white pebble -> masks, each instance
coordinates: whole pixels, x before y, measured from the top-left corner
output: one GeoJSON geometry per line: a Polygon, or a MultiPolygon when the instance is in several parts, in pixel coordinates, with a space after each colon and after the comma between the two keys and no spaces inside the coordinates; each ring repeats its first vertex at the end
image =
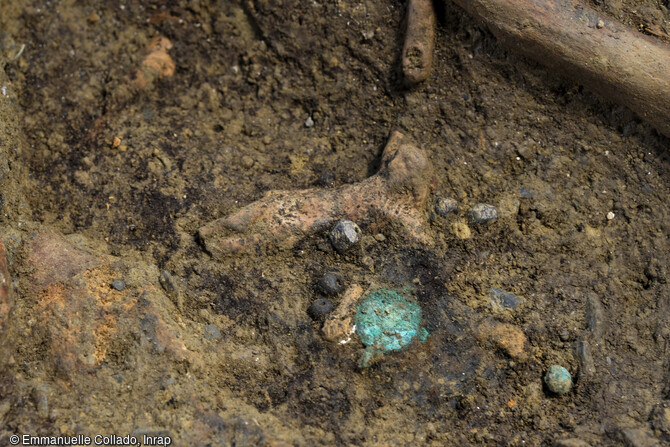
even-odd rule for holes
{"type": "Polygon", "coordinates": [[[614,219],[615,215],[615,213],[611,211],[609,212],[608,212],[606,216],[608,220],[610,220],[614,219]]]}

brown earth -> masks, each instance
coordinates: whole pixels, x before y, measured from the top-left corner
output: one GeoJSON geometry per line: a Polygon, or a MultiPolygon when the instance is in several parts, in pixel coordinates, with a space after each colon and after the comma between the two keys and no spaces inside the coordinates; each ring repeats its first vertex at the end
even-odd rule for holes
{"type": "MultiPolygon", "coordinates": [[[[670,288],[667,281],[670,246],[669,141],[626,109],[606,101],[507,50],[452,3],[439,3],[434,65],[429,80],[409,90],[399,75],[406,2],[260,0],[189,2],[181,0],[140,2],[5,0],[0,7],[0,223],[11,287],[0,295],[0,446],[14,434],[170,436],[176,445],[579,445],[663,445],[670,441],[670,288]],[[211,257],[198,237],[200,228],[236,212],[274,190],[316,189],[328,197],[383,170],[382,152],[393,130],[400,131],[429,157],[437,180],[422,214],[430,243],[418,242],[397,219],[373,215],[361,222],[362,242],[343,255],[331,248],[326,227],[314,226],[286,246],[269,246],[234,255],[211,257]],[[316,285],[325,271],[338,271],[348,287],[397,289],[421,304],[428,340],[382,358],[366,370],[357,367],[363,346],[355,335],[344,344],[328,341],[307,308],[323,294],[316,285]],[[575,388],[564,396],[551,396],[541,379],[552,363],[571,371],[575,388]],[[480,225],[468,221],[468,210],[477,203],[497,205],[499,220],[480,225]],[[494,287],[524,299],[510,310],[491,302],[494,287]],[[431,209],[437,196],[457,199],[459,210],[442,217],[431,209]]],[[[667,0],[593,0],[590,4],[612,18],[663,40],[670,30],[667,0]]],[[[329,298],[337,309],[343,295],[329,298]]]]}

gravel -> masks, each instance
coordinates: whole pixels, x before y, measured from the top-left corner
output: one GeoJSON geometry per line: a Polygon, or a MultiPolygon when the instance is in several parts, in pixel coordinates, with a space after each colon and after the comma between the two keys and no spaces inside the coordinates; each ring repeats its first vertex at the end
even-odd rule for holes
{"type": "Polygon", "coordinates": [[[434,210],[435,208],[435,213],[441,216],[446,216],[449,214],[458,210],[458,204],[456,200],[451,198],[438,198],[435,202],[434,210]]]}
{"type": "Polygon", "coordinates": [[[121,279],[114,279],[112,283],[112,287],[118,291],[122,291],[125,287],[126,286],[125,282],[121,279]]]}
{"type": "Polygon", "coordinates": [[[490,300],[491,298],[490,304],[493,309],[499,311],[510,309],[511,310],[515,309],[520,306],[523,302],[523,298],[517,296],[511,293],[499,288],[491,288],[489,294],[490,300]]]}
{"type": "Polygon", "coordinates": [[[349,220],[344,219],[341,220],[334,226],[329,235],[330,240],[333,246],[338,252],[343,253],[345,252],[358,243],[360,239],[361,231],[357,224],[349,220]]]}
{"type": "Polygon", "coordinates": [[[473,206],[468,214],[469,222],[475,224],[480,224],[489,222],[498,218],[497,210],[495,206],[480,203],[473,206]]]}
{"type": "Polygon", "coordinates": [[[221,337],[221,333],[218,328],[214,325],[210,324],[211,325],[206,325],[204,328],[204,335],[205,339],[210,340],[216,340],[220,338],[221,337]]]}

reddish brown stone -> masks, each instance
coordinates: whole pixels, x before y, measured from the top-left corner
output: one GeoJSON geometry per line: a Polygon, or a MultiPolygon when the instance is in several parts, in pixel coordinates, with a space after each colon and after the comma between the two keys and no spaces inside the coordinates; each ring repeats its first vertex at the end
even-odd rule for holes
{"type": "Polygon", "coordinates": [[[112,256],[90,254],[71,244],[58,233],[48,230],[33,235],[25,245],[23,260],[20,270],[26,273],[22,280],[24,285],[23,290],[29,291],[21,320],[28,321],[32,343],[39,347],[40,356],[61,378],[70,381],[82,373],[93,374],[103,363],[123,360],[124,352],[118,352],[118,346],[124,346],[128,349],[150,349],[146,354],[164,355],[173,360],[199,362],[176,335],[175,326],[169,312],[169,302],[158,285],[158,276],[148,276],[154,270],[140,264],[136,268],[148,272],[141,284],[128,286],[121,291],[111,287],[111,283],[121,275],[112,267],[120,262],[112,256]],[[128,346],[128,340],[139,340],[135,345],[128,346]],[[114,352],[110,359],[110,350],[114,352]]]}
{"type": "Polygon", "coordinates": [[[24,266],[31,270],[31,288],[36,291],[54,284],[65,282],[88,269],[101,264],[103,261],[88,253],[76,248],[61,235],[50,229],[45,229],[31,235],[23,247],[24,259],[24,266]]]}
{"type": "Polygon", "coordinates": [[[154,80],[160,77],[169,77],[173,75],[176,67],[174,62],[167,51],[172,48],[172,44],[168,38],[159,35],[155,37],[148,43],[147,48],[148,54],[144,59],[141,66],[137,71],[134,83],[138,88],[143,89],[152,84],[154,80]]]}
{"type": "Polygon", "coordinates": [[[492,320],[486,320],[479,325],[477,329],[477,339],[484,343],[491,343],[511,357],[518,359],[526,357],[525,349],[527,344],[526,337],[520,328],[513,325],[492,320]]]}

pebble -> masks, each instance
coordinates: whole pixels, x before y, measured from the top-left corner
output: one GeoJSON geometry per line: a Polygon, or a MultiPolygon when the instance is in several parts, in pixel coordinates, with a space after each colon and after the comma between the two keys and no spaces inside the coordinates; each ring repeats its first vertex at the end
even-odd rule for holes
{"type": "Polygon", "coordinates": [[[88,22],[92,24],[96,23],[100,20],[100,16],[94,11],[88,16],[88,22]]]}
{"type": "Polygon", "coordinates": [[[338,273],[330,272],[326,272],[321,278],[318,283],[318,286],[321,291],[327,295],[333,296],[337,295],[343,291],[344,287],[344,281],[342,277],[338,273]]]}
{"type": "Polygon", "coordinates": [[[512,310],[517,308],[523,303],[523,299],[511,293],[501,289],[497,288],[491,288],[489,294],[491,300],[490,304],[493,309],[499,311],[507,310],[508,309],[512,310]]]}
{"type": "Polygon", "coordinates": [[[325,319],[325,317],[333,311],[334,307],[333,303],[329,300],[325,298],[320,298],[313,302],[308,309],[308,313],[312,319],[319,321],[325,319]]]}
{"type": "Polygon", "coordinates": [[[470,223],[480,224],[485,223],[498,218],[497,210],[495,206],[480,203],[473,206],[468,215],[470,223]]]}
{"type": "Polygon", "coordinates": [[[344,219],[341,220],[334,226],[329,235],[330,240],[333,246],[338,252],[343,253],[347,251],[359,241],[360,237],[361,231],[357,224],[349,220],[344,219]]]}
{"type": "Polygon", "coordinates": [[[477,328],[476,336],[481,342],[490,343],[508,355],[513,359],[522,359],[526,357],[525,349],[528,343],[526,336],[520,328],[511,324],[499,322],[493,319],[483,321],[477,328]]]}
{"type": "Polygon", "coordinates": [[[471,238],[471,231],[467,223],[460,221],[457,222],[453,222],[451,226],[451,231],[457,238],[462,240],[471,238]]]}
{"type": "Polygon", "coordinates": [[[220,338],[221,337],[221,333],[218,328],[214,325],[213,324],[209,324],[204,327],[204,335],[205,339],[210,340],[216,340],[220,338]]]}
{"type": "Polygon", "coordinates": [[[125,287],[126,286],[125,282],[121,279],[114,279],[112,283],[112,287],[118,291],[122,291],[125,287]]]}
{"type": "Polygon", "coordinates": [[[561,366],[557,365],[551,365],[549,368],[544,378],[545,383],[550,391],[558,395],[563,395],[570,391],[572,387],[572,377],[568,370],[561,366]]]}
{"type": "Polygon", "coordinates": [[[307,118],[304,124],[305,124],[305,127],[310,128],[312,128],[314,126],[314,122],[311,116],[307,118]]]}
{"type": "Polygon", "coordinates": [[[386,241],[386,237],[381,233],[379,233],[374,236],[374,239],[379,242],[383,242],[386,241]]]}
{"type": "Polygon", "coordinates": [[[244,168],[249,169],[253,166],[255,162],[253,158],[247,155],[246,155],[241,158],[241,163],[244,168]]]}
{"type": "Polygon", "coordinates": [[[559,334],[560,341],[567,342],[569,341],[571,337],[571,333],[567,329],[563,329],[559,334]]]}
{"type": "Polygon", "coordinates": [[[434,209],[437,214],[442,216],[446,216],[449,214],[458,210],[458,204],[456,200],[451,198],[438,198],[435,203],[434,209]]]}

